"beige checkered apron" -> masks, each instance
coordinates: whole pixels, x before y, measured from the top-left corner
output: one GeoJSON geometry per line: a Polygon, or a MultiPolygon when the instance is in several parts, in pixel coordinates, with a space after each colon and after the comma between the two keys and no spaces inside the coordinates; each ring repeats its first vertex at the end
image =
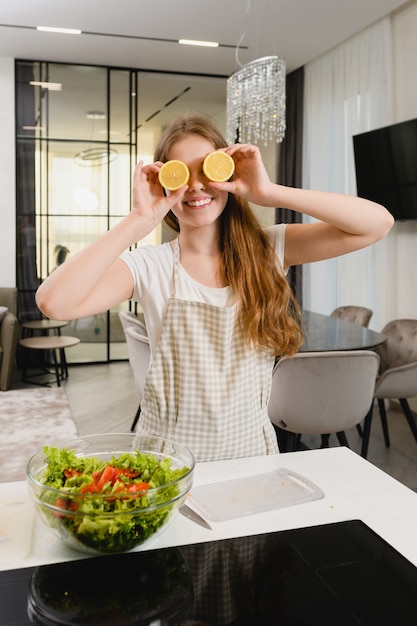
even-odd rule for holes
{"type": "Polygon", "coordinates": [[[174,280],[173,293],[168,302],[164,324],[146,380],[141,405],[141,415],[138,425],[137,433],[151,433],[174,440],[190,448],[198,461],[271,454],[278,452],[277,442],[274,430],[267,413],[274,359],[270,356],[247,349],[236,322],[237,306],[219,307],[199,302],[182,300],[175,297],[175,286],[178,281],[179,257],[179,246],[177,241],[174,250],[174,280]]]}

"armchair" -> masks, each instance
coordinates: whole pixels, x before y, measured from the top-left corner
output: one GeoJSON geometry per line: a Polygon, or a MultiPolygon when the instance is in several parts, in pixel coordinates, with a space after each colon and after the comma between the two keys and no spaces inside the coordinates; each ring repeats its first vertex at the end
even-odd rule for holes
{"type": "MultiPolygon", "coordinates": [[[[377,399],[386,448],[390,446],[388,423],[384,399],[398,399],[414,438],[417,443],[417,423],[414,415],[409,405],[408,399],[417,396],[417,319],[394,319],[387,323],[381,331],[387,337],[387,341],[374,349],[380,355],[380,366],[374,394],[375,399],[377,399]]],[[[371,415],[365,423],[363,446],[367,446],[369,440],[371,425],[371,415]]]]}
{"type": "Polygon", "coordinates": [[[2,314],[0,321],[0,391],[6,391],[10,388],[15,365],[17,344],[19,331],[19,326],[17,316],[17,288],[0,288],[0,307],[6,307],[7,311],[2,314]]]}

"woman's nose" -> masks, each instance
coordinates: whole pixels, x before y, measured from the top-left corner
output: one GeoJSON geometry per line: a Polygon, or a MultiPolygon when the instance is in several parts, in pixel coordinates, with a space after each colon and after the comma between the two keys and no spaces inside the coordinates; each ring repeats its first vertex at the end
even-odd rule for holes
{"type": "Polygon", "coordinates": [[[190,177],[188,182],[189,190],[199,190],[204,189],[207,185],[207,179],[204,174],[203,172],[195,172],[197,173],[190,172],[190,177]]]}

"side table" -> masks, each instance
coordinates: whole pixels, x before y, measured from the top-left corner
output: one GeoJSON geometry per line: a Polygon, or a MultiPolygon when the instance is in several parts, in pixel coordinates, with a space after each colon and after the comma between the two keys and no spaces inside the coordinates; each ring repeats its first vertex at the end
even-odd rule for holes
{"type": "MultiPolygon", "coordinates": [[[[23,333],[23,337],[18,343],[24,348],[37,350],[50,351],[52,356],[52,365],[56,379],[57,385],[60,386],[60,381],[64,379],[68,378],[68,367],[65,353],[65,349],[77,344],[81,341],[76,337],[62,336],[60,331],[69,323],[66,321],[62,321],[44,318],[39,320],[31,320],[21,323],[23,333]],[[40,333],[40,336],[35,336],[35,333],[40,333]],[[57,350],[59,353],[59,360],[57,357],[57,350]]],[[[22,382],[31,382],[27,373],[27,368],[24,363],[22,370],[22,382]]],[[[44,370],[40,373],[48,373],[50,370],[44,370]]]]}
{"type": "Polygon", "coordinates": [[[31,320],[23,322],[21,324],[24,333],[24,337],[29,337],[33,336],[35,332],[39,332],[46,335],[53,331],[59,336],[61,335],[61,328],[65,327],[69,323],[66,321],[61,321],[49,319],[41,319],[37,320],[31,320]]]}

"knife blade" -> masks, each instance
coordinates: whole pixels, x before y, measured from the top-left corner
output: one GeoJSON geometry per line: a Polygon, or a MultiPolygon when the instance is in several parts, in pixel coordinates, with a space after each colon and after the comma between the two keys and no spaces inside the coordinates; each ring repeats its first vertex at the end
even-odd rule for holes
{"type": "Polygon", "coordinates": [[[206,520],[199,514],[188,506],[185,504],[181,506],[179,510],[182,515],[203,527],[209,530],[212,530],[212,528],[206,520]]]}

